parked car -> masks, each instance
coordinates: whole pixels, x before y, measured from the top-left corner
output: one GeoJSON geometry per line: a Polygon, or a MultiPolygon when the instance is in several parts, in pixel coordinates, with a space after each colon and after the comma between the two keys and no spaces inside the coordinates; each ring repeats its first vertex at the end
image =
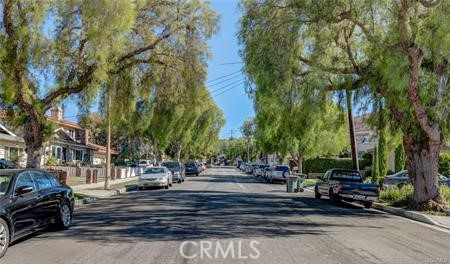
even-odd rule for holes
{"type": "Polygon", "coordinates": [[[180,183],[185,181],[186,175],[185,171],[185,167],[181,162],[171,161],[167,161],[162,163],[162,166],[167,168],[171,172],[173,181],[176,182],[180,183]]]}
{"type": "Polygon", "coordinates": [[[138,181],[138,186],[139,190],[141,190],[148,187],[163,187],[166,189],[170,189],[168,188],[172,186],[172,175],[171,171],[167,168],[162,166],[157,166],[159,167],[149,167],[139,176],[138,181]]]}
{"type": "MultiPolygon", "coordinates": [[[[383,186],[384,189],[395,187],[402,188],[404,185],[411,184],[411,182],[407,170],[404,170],[392,175],[384,177],[383,186]]],[[[450,186],[450,179],[440,174],[438,174],[439,180],[439,184],[444,185],[450,186]]]]}
{"type": "Polygon", "coordinates": [[[186,171],[186,175],[194,175],[198,176],[200,173],[201,172],[197,163],[193,161],[187,161],[185,165],[186,171]]]}
{"type": "Polygon", "coordinates": [[[286,183],[287,179],[287,177],[291,174],[290,169],[288,165],[277,165],[275,166],[274,166],[269,175],[267,179],[268,184],[269,183],[273,183],[277,181],[281,182],[286,183]]]}
{"type": "Polygon", "coordinates": [[[245,171],[245,167],[247,166],[247,163],[243,162],[240,164],[239,170],[240,168],[241,171],[245,171]]]}
{"type": "Polygon", "coordinates": [[[373,184],[363,183],[363,179],[359,171],[340,169],[332,169],[327,171],[324,175],[318,178],[315,187],[315,198],[320,199],[324,195],[328,196],[332,202],[343,200],[362,203],[366,208],[370,208],[373,202],[378,199],[380,188],[378,184],[373,184]]]}
{"type": "Polygon", "coordinates": [[[148,167],[153,165],[153,162],[150,160],[140,160],[138,165],[140,166],[138,167],[148,167]]]}
{"type": "Polygon", "coordinates": [[[273,166],[269,166],[265,168],[263,172],[263,176],[262,177],[266,180],[268,179],[271,173],[274,168],[273,166]]]}
{"type": "Polygon", "coordinates": [[[41,170],[31,169],[0,170],[0,258],[5,254],[8,248],[9,244],[34,232],[41,230],[49,225],[53,225],[60,229],[68,229],[72,222],[72,217],[74,206],[74,194],[71,188],[61,184],[53,177],[46,172],[41,170]]]}
{"type": "Polygon", "coordinates": [[[244,172],[247,174],[252,174],[253,170],[252,164],[246,164],[246,166],[244,172]]]}
{"type": "Polygon", "coordinates": [[[4,159],[0,159],[0,169],[12,169],[16,168],[16,165],[12,162],[4,159]]]}
{"type": "Polygon", "coordinates": [[[261,164],[254,170],[253,175],[256,177],[262,177],[265,170],[265,169],[269,167],[270,166],[263,164],[261,164]]]}

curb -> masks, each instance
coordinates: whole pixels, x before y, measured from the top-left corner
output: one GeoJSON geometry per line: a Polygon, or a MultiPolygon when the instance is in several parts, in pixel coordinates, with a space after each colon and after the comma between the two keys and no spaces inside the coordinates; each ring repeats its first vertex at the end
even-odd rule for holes
{"type": "Polygon", "coordinates": [[[107,196],[103,197],[97,197],[91,196],[83,199],[75,200],[75,207],[78,207],[89,204],[96,201],[100,199],[103,199],[119,195],[127,192],[127,190],[126,188],[122,188],[120,189],[112,190],[111,194],[107,196]]]}
{"type": "Polygon", "coordinates": [[[383,204],[377,203],[373,203],[372,208],[392,214],[403,217],[413,220],[421,222],[440,227],[446,229],[450,230],[450,226],[446,226],[439,223],[438,223],[430,217],[424,214],[399,208],[391,207],[383,204]]]}

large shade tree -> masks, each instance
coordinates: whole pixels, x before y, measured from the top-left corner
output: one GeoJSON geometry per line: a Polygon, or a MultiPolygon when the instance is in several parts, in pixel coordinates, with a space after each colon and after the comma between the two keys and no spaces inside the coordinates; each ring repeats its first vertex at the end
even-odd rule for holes
{"type": "Polygon", "coordinates": [[[154,65],[164,64],[174,55],[177,41],[182,40],[193,31],[200,32],[206,35],[211,34],[211,25],[216,23],[217,17],[207,2],[199,1],[119,0],[82,1],[78,0],[55,1],[47,0],[5,0],[1,1],[0,62],[1,100],[5,102],[13,119],[24,125],[24,137],[27,148],[27,167],[38,167],[43,153],[43,145],[50,126],[44,114],[53,106],[71,95],[75,95],[86,107],[97,95],[101,86],[112,87],[117,74],[127,70],[138,69],[144,74],[152,69],[154,65]]]}
{"type": "MultiPolygon", "coordinates": [[[[407,159],[407,167],[414,187],[413,204],[416,209],[434,209],[441,210],[443,206],[439,188],[437,175],[439,154],[444,142],[444,136],[449,134],[450,126],[450,97],[448,80],[450,43],[449,23],[442,23],[450,19],[450,2],[437,0],[372,0],[366,1],[346,0],[330,2],[325,0],[298,1],[284,0],[271,0],[259,1],[249,0],[243,2],[244,16],[242,20],[241,34],[244,45],[244,59],[249,66],[257,71],[273,65],[279,66],[285,63],[293,63],[298,65],[296,74],[312,76],[323,85],[317,86],[316,91],[351,89],[358,89],[373,97],[382,97],[396,127],[400,127],[403,134],[403,143],[407,159]]],[[[265,77],[269,81],[274,79],[274,75],[265,77]]],[[[286,73],[276,72],[281,75],[286,73]]]]}

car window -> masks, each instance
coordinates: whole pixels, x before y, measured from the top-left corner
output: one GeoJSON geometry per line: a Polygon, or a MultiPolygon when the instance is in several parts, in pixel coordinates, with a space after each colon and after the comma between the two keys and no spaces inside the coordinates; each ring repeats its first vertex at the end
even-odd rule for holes
{"type": "Polygon", "coordinates": [[[343,181],[347,181],[358,182],[362,181],[361,176],[359,173],[360,172],[344,171],[335,171],[332,176],[333,181],[334,180],[343,181]]]}
{"type": "Polygon", "coordinates": [[[0,174],[0,196],[4,195],[8,190],[9,185],[12,178],[12,175],[10,174],[0,174]]]}
{"type": "Polygon", "coordinates": [[[145,170],[144,174],[158,174],[167,172],[165,168],[150,168],[146,170],[145,170]]]}
{"type": "Polygon", "coordinates": [[[284,171],[282,172],[286,171],[289,171],[289,167],[285,166],[276,166],[275,170],[278,171],[284,171]]]}
{"type": "Polygon", "coordinates": [[[54,187],[51,181],[48,177],[44,172],[36,171],[32,171],[31,173],[33,177],[35,183],[38,190],[42,190],[50,188],[54,187]]]}
{"type": "Polygon", "coordinates": [[[32,187],[32,191],[36,191],[35,183],[34,183],[33,179],[29,173],[27,172],[22,172],[18,177],[16,183],[16,190],[21,187],[29,186],[32,187]]]}
{"type": "Polygon", "coordinates": [[[54,177],[52,175],[46,174],[46,175],[50,181],[53,187],[57,187],[61,185],[60,184],[58,180],[54,177]]]}

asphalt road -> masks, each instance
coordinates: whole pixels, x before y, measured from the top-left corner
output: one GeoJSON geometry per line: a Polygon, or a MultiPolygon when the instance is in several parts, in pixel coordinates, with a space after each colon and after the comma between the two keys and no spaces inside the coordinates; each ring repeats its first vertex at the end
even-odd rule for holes
{"type": "Polygon", "coordinates": [[[127,263],[271,263],[450,263],[450,232],[423,224],[350,204],[332,205],[325,199],[315,200],[311,192],[292,194],[285,193],[285,185],[277,184],[270,185],[250,176],[244,175],[234,169],[215,168],[198,177],[189,177],[186,183],[176,184],[169,190],[153,190],[134,192],[99,201],[77,210],[72,228],[63,232],[44,232],[18,242],[11,246],[5,257],[0,260],[0,264],[94,263],[98,264],[127,263]]]}

